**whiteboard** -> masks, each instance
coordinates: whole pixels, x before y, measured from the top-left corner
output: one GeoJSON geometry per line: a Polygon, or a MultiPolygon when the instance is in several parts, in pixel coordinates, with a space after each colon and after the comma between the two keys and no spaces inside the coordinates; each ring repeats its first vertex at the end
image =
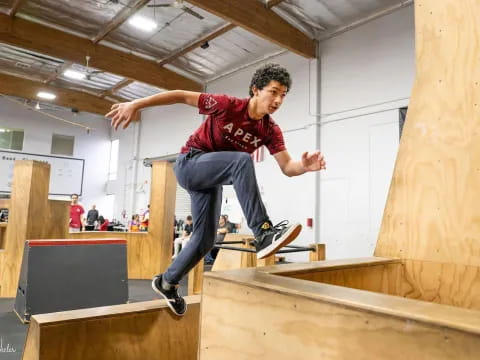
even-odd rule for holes
{"type": "Polygon", "coordinates": [[[51,156],[9,151],[0,151],[0,193],[10,193],[13,177],[14,160],[36,160],[50,164],[50,174],[49,195],[70,195],[74,193],[81,195],[82,190],[84,167],[84,159],[80,159],[56,156],[51,156]]]}

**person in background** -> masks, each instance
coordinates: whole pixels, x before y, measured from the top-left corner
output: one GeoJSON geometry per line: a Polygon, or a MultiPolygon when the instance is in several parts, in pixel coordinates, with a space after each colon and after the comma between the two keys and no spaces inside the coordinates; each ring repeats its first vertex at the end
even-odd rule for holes
{"type": "Polygon", "coordinates": [[[108,231],[109,221],[102,216],[100,215],[98,219],[100,225],[98,230],[101,231],[108,231]]]}
{"type": "MultiPolygon", "coordinates": [[[[230,222],[228,214],[223,215],[226,217],[226,221],[229,227],[229,232],[236,233],[238,233],[241,226],[241,223],[235,223],[230,222]]],[[[241,222],[241,220],[239,221],[241,222]]]]}
{"type": "MultiPolygon", "coordinates": [[[[217,233],[215,243],[219,243],[223,242],[225,237],[227,233],[231,233],[233,228],[232,228],[231,224],[226,220],[228,219],[226,215],[221,215],[219,219],[219,224],[217,229],[217,233]]],[[[218,253],[219,249],[213,247],[205,257],[205,264],[209,265],[213,265],[214,262],[218,253]]]]}
{"type": "Polygon", "coordinates": [[[8,214],[8,210],[6,209],[0,209],[0,222],[7,222],[8,214]]]}
{"type": "Polygon", "coordinates": [[[87,216],[86,224],[90,226],[95,226],[97,221],[98,221],[99,214],[95,204],[93,204],[91,209],[88,211],[87,216]]]}
{"type": "Polygon", "coordinates": [[[132,215],[132,219],[130,222],[129,227],[129,231],[132,232],[136,232],[140,231],[140,218],[139,214],[134,214],[136,215],[132,215]]]}
{"type": "Polygon", "coordinates": [[[148,204],[147,210],[142,214],[140,227],[140,231],[148,231],[149,218],[150,208],[150,204],[148,204]]]}
{"type": "Polygon", "coordinates": [[[176,217],[176,215],[174,215],[174,220],[173,235],[173,242],[176,238],[176,231],[178,224],[176,217]]]}
{"type": "Polygon", "coordinates": [[[69,232],[79,232],[83,230],[85,225],[84,220],[83,213],[84,215],[84,210],[82,206],[78,202],[79,194],[71,194],[70,214],[69,227],[69,232]]]}
{"type": "Polygon", "coordinates": [[[224,214],[223,216],[225,219],[226,226],[228,230],[228,233],[236,232],[236,224],[233,223],[229,221],[229,217],[228,214],[224,214]]]}
{"type": "Polygon", "coordinates": [[[181,245],[182,249],[186,246],[192,234],[193,230],[193,222],[192,215],[191,217],[190,215],[186,217],[186,221],[184,225],[182,236],[174,240],[174,253],[172,259],[175,259],[178,255],[180,251],[180,247],[181,245]]]}

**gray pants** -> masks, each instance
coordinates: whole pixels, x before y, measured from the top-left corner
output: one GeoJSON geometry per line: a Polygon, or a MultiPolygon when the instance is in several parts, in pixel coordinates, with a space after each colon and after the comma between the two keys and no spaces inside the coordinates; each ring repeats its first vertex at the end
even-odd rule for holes
{"type": "Polygon", "coordinates": [[[222,196],[222,185],[233,185],[248,225],[253,231],[255,236],[259,235],[261,225],[269,219],[262,201],[256,180],[254,164],[249,154],[242,152],[214,152],[208,153],[192,148],[189,153],[179,155],[174,168],[178,183],[189,192],[191,199],[191,207],[194,226],[191,238],[186,246],[179,254],[163,275],[166,282],[176,285],[213,247],[215,240],[221,208],[222,196]]]}

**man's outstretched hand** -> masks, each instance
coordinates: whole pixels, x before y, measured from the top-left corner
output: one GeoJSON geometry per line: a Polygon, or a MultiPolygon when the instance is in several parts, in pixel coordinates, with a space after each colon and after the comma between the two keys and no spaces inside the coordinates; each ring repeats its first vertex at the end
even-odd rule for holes
{"type": "Polygon", "coordinates": [[[323,156],[320,152],[321,151],[314,151],[316,152],[310,154],[307,152],[303,153],[301,160],[303,166],[306,172],[307,171],[317,171],[326,169],[326,163],[323,156]]]}
{"type": "Polygon", "coordinates": [[[115,104],[111,107],[111,111],[104,116],[111,119],[111,126],[116,130],[118,129],[119,125],[123,123],[122,129],[124,129],[128,127],[131,121],[139,121],[139,112],[137,108],[133,102],[126,102],[120,103],[115,104]]]}

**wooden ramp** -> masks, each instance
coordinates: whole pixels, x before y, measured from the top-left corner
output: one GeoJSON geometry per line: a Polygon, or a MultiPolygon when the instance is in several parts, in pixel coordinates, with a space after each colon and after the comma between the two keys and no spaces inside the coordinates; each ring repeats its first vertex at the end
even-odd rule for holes
{"type": "Polygon", "coordinates": [[[163,300],[159,300],[55,313],[32,316],[22,360],[136,360],[154,359],[171,360],[196,360],[198,348],[200,304],[200,298],[196,296],[186,298],[188,305],[188,310],[183,318],[175,317],[163,300]]]}
{"type": "Polygon", "coordinates": [[[480,49],[478,38],[480,31],[480,0],[415,0],[416,54],[417,73],[375,254],[373,258],[276,266],[205,274],[203,291],[200,354],[201,360],[246,359],[382,359],[478,359],[480,354],[480,49]]]}

